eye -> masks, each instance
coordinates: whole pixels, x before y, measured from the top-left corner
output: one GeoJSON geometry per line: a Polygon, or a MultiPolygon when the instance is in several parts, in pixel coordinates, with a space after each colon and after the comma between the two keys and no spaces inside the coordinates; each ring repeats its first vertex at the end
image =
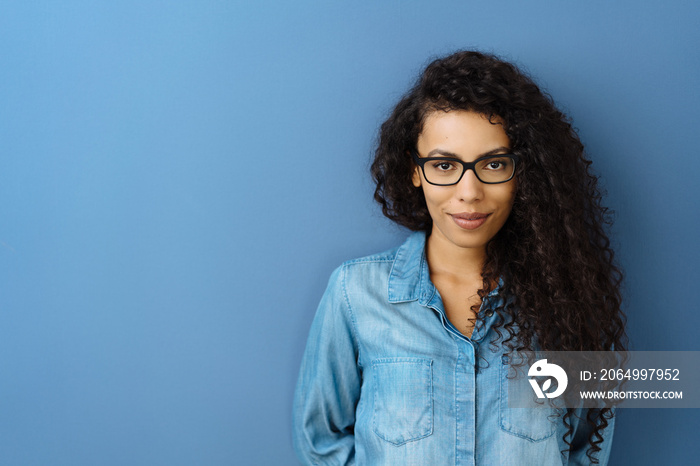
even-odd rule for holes
{"type": "Polygon", "coordinates": [[[483,169],[491,171],[497,171],[506,169],[509,165],[509,159],[504,158],[502,159],[491,159],[484,165],[483,169]]]}
{"type": "Polygon", "coordinates": [[[437,171],[448,171],[453,170],[456,168],[454,163],[452,162],[446,161],[442,160],[444,161],[436,161],[432,163],[432,167],[437,171]]]}

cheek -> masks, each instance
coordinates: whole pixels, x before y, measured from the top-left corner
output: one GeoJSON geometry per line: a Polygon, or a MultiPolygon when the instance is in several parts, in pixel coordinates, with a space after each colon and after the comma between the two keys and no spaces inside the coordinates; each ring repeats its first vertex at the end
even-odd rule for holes
{"type": "Polygon", "coordinates": [[[449,200],[450,196],[445,194],[444,190],[436,189],[431,185],[424,183],[422,186],[423,191],[426,202],[429,208],[435,208],[439,206],[443,203],[449,200]]]}
{"type": "Polygon", "coordinates": [[[516,187],[515,183],[512,184],[508,183],[508,185],[503,187],[504,189],[498,193],[497,198],[498,202],[504,206],[507,206],[509,209],[513,205],[515,198],[516,191],[516,187]]]}

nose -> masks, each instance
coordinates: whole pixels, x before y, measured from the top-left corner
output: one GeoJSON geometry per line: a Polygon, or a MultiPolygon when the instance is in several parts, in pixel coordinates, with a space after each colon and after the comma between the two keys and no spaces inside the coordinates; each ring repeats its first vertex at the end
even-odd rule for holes
{"type": "Polygon", "coordinates": [[[462,178],[456,186],[459,199],[466,202],[472,202],[483,198],[483,190],[484,184],[478,180],[473,170],[467,170],[464,174],[462,178]]]}

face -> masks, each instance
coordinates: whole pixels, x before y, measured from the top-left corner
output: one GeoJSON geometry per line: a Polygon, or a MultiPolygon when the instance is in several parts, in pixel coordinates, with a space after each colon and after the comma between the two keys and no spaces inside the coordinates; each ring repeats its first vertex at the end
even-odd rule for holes
{"type": "MultiPolygon", "coordinates": [[[[515,194],[516,179],[498,184],[485,184],[478,180],[472,170],[467,170],[457,185],[447,186],[437,186],[427,183],[420,168],[416,167],[412,179],[414,186],[422,188],[433,224],[430,243],[453,251],[457,248],[465,248],[483,251],[486,245],[504,225],[511,211],[515,194]]],[[[417,143],[417,150],[420,157],[453,157],[469,163],[482,156],[509,153],[510,142],[501,124],[492,124],[485,115],[466,111],[436,111],[428,115],[417,143]]]]}

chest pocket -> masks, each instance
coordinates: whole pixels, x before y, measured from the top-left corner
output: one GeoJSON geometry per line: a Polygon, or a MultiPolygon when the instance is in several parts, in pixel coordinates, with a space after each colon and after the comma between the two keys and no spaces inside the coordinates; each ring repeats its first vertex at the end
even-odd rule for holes
{"type": "MultiPolygon", "coordinates": [[[[500,371],[500,393],[499,412],[500,426],[502,430],[516,436],[535,442],[542,441],[552,436],[556,431],[556,422],[563,422],[556,410],[545,403],[544,407],[532,408],[512,408],[508,407],[509,387],[516,372],[511,367],[507,356],[503,356],[500,371]]],[[[515,389],[527,391],[521,395],[530,399],[533,395],[532,389],[525,379],[520,379],[515,389]]],[[[518,371],[527,370],[527,366],[519,367],[518,371]]]]}
{"type": "Polygon", "coordinates": [[[432,360],[417,358],[382,358],[372,362],[374,377],[374,394],[373,431],[380,438],[394,445],[400,445],[426,437],[432,434],[433,428],[433,403],[432,360]]]}

